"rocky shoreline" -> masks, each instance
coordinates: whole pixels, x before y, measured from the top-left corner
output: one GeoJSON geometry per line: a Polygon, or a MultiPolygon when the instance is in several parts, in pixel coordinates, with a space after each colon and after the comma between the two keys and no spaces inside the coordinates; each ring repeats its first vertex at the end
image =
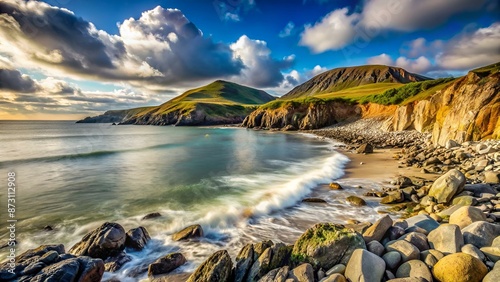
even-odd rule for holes
{"type": "MultiPolygon", "coordinates": [[[[293,245],[269,241],[248,243],[234,259],[224,249],[214,253],[192,273],[178,276],[174,270],[187,262],[181,253],[166,254],[152,263],[139,266],[130,273],[131,279],[147,274],[151,281],[289,281],[323,282],[360,281],[500,281],[500,176],[500,141],[466,142],[459,144],[450,139],[443,148],[432,144],[429,136],[415,131],[387,132],[380,130],[380,122],[376,120],[361,120],[356,122],[313,131],[318,136],[335,139],[348,144],[345,149],[367,155],[382,148],[401,148],[394,156],[400,167],[412,167],[437,179],[433,181],[402,174],[381,191],[366,191],[364,198],[380,198],[381,204],[387,205],[387,211],[398,216],[385,215],[374,223],[356,222],[346,225],[331,223],[319,223],[305,231],[293,245]]],[[[101,281],[105,271],[116,272],[131,259],[126,251],[143,249],[151,238],[143,226],[126,231],[118,223],[105,223],[86,235],[66,252],[64,245],[44,245],[17,256],[13,265],[8,261],[0,265],[0,281],[101,281]]],[[[200,225],[192,225],[172,235],[174,240],[196,240],[204,235],[200,225]]],[[[353,207],[364,204],[363,198],[350,196],[348,201],[353,207]]],[[[339,184],[331,183],[330,189],[343,189],[339,184]]]]}

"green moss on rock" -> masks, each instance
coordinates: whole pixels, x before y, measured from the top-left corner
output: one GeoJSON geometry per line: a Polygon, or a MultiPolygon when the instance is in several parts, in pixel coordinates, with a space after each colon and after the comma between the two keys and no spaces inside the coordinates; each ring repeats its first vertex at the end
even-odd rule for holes
{"type": "Polygon", "coordinates": [[[365,243],[363,237],[358,233],[341,225],[326,223],[320,223],[307,230],[296,242],[292,251],[292,262],[298,265],[303,262],[310,263],[316,270],[320,268],[329,269],[338,263],[347,264],[352,253],[356,249],[366,249],[365,243]]]}

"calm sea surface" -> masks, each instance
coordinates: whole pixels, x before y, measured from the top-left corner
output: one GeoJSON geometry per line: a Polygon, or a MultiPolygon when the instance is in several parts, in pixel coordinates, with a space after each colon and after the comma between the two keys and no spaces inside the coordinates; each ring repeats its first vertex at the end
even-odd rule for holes
{"type": "MultiPolygon", "coordinates": [[[[256,131],[238,128],[208,128],[140,126],[112,126],[108,124],[78,124],[67,122],[0,121],[0,147],[1,199],[0,244],[7,239],[6,187],[8,171],[15,171],[17,180],[16,207],[18,252],[46,243],[64,243],[67,250],[86,233],[106,221],[117,221],[127,229],[143,225],[150,231],[153,241],[144,251],[131,253],[134,258],[118,275],[123,280],[138,264],[153,260],[169,251],[183,251],[190,262],[181,271],[190,271],[212,252],[222,248],[229,249],[233,255],[245,242],[269,239],[293,242],[309,222],[334,221],[336,217],[344,215],[366,218],[373,214],[369,208],[355,210],[336,200],[336,191],[322,196],[331,203],[327,206],[299,204],[301,200],[315,191],[318,187],[342,176],[348,158],[336,152],[332,143],[303,135],[256,131]],[[197,223],[202,224],[207,237],[196,243],[178,243],[170,241],[170,235],[182,227],[197,223]],[[148,221],[141,220],[144,214],[159,211],[163,217],[148,221]],[[55,229],[49,232],[42,230],[48,224],[55,229]]],[[[5,258],[6,252],[0,251],[0,261],[5,258]]]]}

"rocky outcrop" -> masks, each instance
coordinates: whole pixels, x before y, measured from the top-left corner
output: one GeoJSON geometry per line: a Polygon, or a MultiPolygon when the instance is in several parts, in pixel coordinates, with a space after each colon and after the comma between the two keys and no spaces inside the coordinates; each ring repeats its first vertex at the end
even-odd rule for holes
{"type": "Polygon", "coordinates": [[[395,112],[393,117],[389,119],[387,129],[397,131],[412,129],[422,132],[432,132],[432,140],[434,144],[445,145],[448,140],[454,140],[460,143],[467,141],[473,141],[491,138],[500,138],[500,73],[484,74],[472,71],[427,99],[410,103],[406,105],[399,106],[395,112]]]}
{"type": "Polygon", "coordinates": [[[44,281],[48,282],[65,281],[94,282],[101,281],[104,271],[104,262],[100,259],[94,259],[83,256],[85,257],[70,258],[44,268],[29,281],[44,281]]]}
{"type": "Polygon", "coordinates": [[[31,249],[16,257],[14,267],[8,262],[0,265],[0,281],[45,281],[49,282],[64,281],[93,282],[100,282],[104,272],[104,262],[100,259],[94,259],[87,256],[76,257],[65,253],[63,245],[43,245],[35,249],[31,249]]]}
{"type": "Polygon", "coordinates": [[[211,256],[196,269],[194,273],[190,276],[187,282],[195,282],[199,281],[208,282],[227,282],[231,281],[233,264],[231,258],[226,250],[222,250],[215,253],[211,256]]]}
{"type": "Polygon", "coordinates": [[[144,227],[140,226],[141,227],[134,228],[130,230],[126,233],[126,237],[125,246],[139,251],[143,249],[151,238],[148,232],[144,227]]]}
{"type": "Polygon", "coordinates": [[[174,270],[180,266],[186,263],[186,260],[184,256],[180,253],[171,253],[173,254],[169,254],[164,257],[160,258],[148,266],[148,276],[151,277],[158,275],[168,274],[170,272],[174,270]]]}
{"type": "Polygon", "coordinates": [[[122,226],[116,223],[112,223],[106,222],[98,228],[85,235],[80,242],[77,243],[68,251],[72,254],[79,256],[87,256],[104,259],[115,256],[121,253],[125,247],[126,235],[125,231],[122,226]]]}
{"type": "Polygon", "coordinates": [[[281,128],[285,128],[301,130],[315,129],[331,125],[346,120],[354,120],[361,117],[361,109],[357,106],[346,101],[326,101],[314,99],[310,101],[302,103],[286,102],[281,106],[275,109],[267,108],[260,108],[250,114],[243,122],[243,126],[251,128],[264,128],[268,129],[281,128]]]}

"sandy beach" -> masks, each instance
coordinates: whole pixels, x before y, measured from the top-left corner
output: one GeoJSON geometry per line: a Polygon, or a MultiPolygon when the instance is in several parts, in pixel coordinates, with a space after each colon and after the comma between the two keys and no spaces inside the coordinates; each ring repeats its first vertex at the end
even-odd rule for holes
{"type": "Polygon", "coordinates": [[[355,152],[346,150],[340,150],[341,153],[346,155],[351,160],[346,167],[345,171],[346,173],[343,179],[351,179],[356,178],[367,179],[382,183],[383,182],[389,182],[399,175],[409,175],[416,177],[423,178],[427,180],[434,180],[440,175],[428,173],[422,173],[420,169],[412,167],[405,167],[401,166],[395,156],[397,153],[401,152],[401,149],[389,148],[391,149],[375,149],[373,154],[359,154],[355,152]]]}

